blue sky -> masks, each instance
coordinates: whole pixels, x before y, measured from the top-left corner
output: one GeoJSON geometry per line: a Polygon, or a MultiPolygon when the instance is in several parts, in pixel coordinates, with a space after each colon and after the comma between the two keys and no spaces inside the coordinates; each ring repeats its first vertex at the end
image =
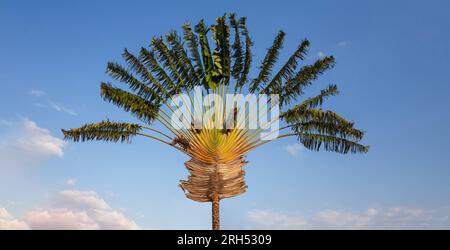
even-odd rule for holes
{"type": "Polygon", "coordinates": [[[184,21],[195,23],[204,17],[211,24],[216,17],[228,12],[248,17],[248,24],[254,43],[254,70],[280,28],[288,34],[280,61],[286,59],[304,37],[312,43],[308,63],[323,55],[334,55],[337,59],[337,66],[319,79],[306,93],[307,98],[331,83],[336,83],[342,94],[329,100],[326,106],[355,121],[358,127],[366,131],[365,143],[372,147],[366,155],[342,155],[324,152],[310,152],[297,146],[295,138],[279,140],[249,154],[246,179],[249,188],[246,194],[222,202],[222,228],[384,228],[397,227],[450,228],[450,159],[448,142],[450,138],[450,104],[449,47],[450,43],[448,1],[194,1],[81,1],[0,1],[0,226],[34,228],[57,227],[72,227],[70,223],[82,221],[87,228],[127,227],[177,229],[210,228],[210,204],[196,203],[186,198],[177,183],[188,175],[183,163],[188,158],[172,149],[144,139],[137,139],[131,144],[117,144],[97,142],[78,144],[62,142],[60,128],[76,127],[84,123],[110,118],[116,120],[134,121],[133,117],[114,106],[101,100],[99,93],[99,81],[110,79],[104,74],[107,61],[120,59],[120,54],[125,47],[133,52],[149,44],[152,35],[162,35],[173,29],[179,30],[184,21]]]}

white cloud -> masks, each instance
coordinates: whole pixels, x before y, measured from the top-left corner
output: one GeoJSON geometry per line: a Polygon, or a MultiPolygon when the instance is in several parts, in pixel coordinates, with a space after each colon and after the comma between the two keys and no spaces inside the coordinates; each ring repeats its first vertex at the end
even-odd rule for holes
{"type": "Polygon", "coordinates": [[[26,230],[30,229],[28,225],[24,222],[16,219],[13,219],[9,220],[0,218],[0,230],[26,230]]]}
{"type": "Polygon", "coordinates": [[[320,51],[317,53],[317,57],[322,58],[324,58],[326,56],[324,52],[320,51]]]}
{"type": "Polygon", "coordinates": [[[4,208],[0,208],[0,229],[84,229],[88,230],[97,229],[140,229],[134,221],[127,218],[123,212],[112,208],[95,191],[63,190],[56,195],[56,203],[49,208],[33,209],[20,218],[14,218],[4,208]]]}
{"type": "Polygon", "coordinates": [[[57,197],[57,201],[61,203],[66,206],[71,207],[83,209],[87,208],[92,209],[108,210],[110,208],[106,201],[99,197],[99,196],[96,192],[92,191],[67,190],[65,190],[58,193],[57,197]]]}
{"type": "Polygon", "coordinates": [[[65,183],[70,186],[75,186],[77,182],[77,179],[73,178],[70,178],[66,180],[65,183]]]}
{"type": "Polygon", "coordinates": [[[322,211],[316,214],[315,218],[313,218],[311,226],[334,229],[332,228],[351,229],[363,229],[368,227],[372,219],[378,214],[377,210],[373,208],[368,208],[365,212],[361,213],[357,213],[345,212],[333,210],[328,210],[322,211]]]}
{"type": "Polygon", "coordinates": [[[248,213],[248,217],[250,221],[252,228],[261,229],[298,229],[307,227],[308,221],[300,216],[291,216],[280,213],[273,212],[269,211],[259,210],[255,210],[248,213]]]}
{"type": "Polygon", "coordinates": [[[46,95],[46,92],[41,90],[36,90],[34,89],[30,91],[30,95],[38,97],[42,97],[42,96],[46,95]]]}
{"type": "Polygon", "coordinates": [[[15,230],[22,230],[29,229],[28,225],[24,222],[16,219],[4,208],[1,208],[0,206],[0,230],[6,230],[4,229],[15,230]]]}
{"type": "Polygon", "coordinates": [[[71,115],[76,116],[77,114],[74,110],[67,108],[59,104],[55,103],[51,101],[48,101],[49,104],[55,111],[68,114],[71,115]]]}
{"type": "Polygon", "coordinates": [[[10,218],[11,216],[9,212],[4,208],[0,208],[0,218],[10,218]]]}
{"type": "Polygon", "coordinates": [[[442,209],[426,210],[418,208],[396,207],[397,208],[380,209],[370,208],[362,212],[353,212],[334,210],[327,210],[321,211],[309,216],[286,214],[271,211],[259,210],[250,211],[247,216],[249,220],[251,228],[258,229],[439,229],[450,228],[450,209],[446,208],[442,209]]]}
{"type": "Polygon", "coordinates": [[[34,165],[44,159],[51,157],[62,157],[64,153],[64,147],[67,143],[63,140],[53,136],[47,129],[39,127],[35,122],[25,118],[20,124],[19,129],[15,129],[17,122],[14,123],[14,126],[11,126],[11,130],[4,134],[3,139],[0,139],[0,168],[4,168],[8,167],[9,169],[24,166],[34,165]]]}
{"type": "Polygon", "coordinates": [[[25,215],[23,219],[26,223],[32,229],[63,229],[86,230],[99,229],[98,225],[93,219],[89,217],[86,211],[75,211],[65,208],[52,208],[48,209],[37,209],[30,212],[25,215]]]}
{"type": "Polygon", "coordinates": [[[300,154],[304,149],[304,148],[301,144],[295,143],[297,144],[293,144],[285,146],[285,150],[292,156],[296,156],[300,154]]]}
{"type": "Polygon", "coordinates": [[[64,153],[63,152],[63,148],[66,143],[62,140],[58,138],[52,136],[48,130],[40,127],[34,122],[30,120],[26,119],[23,125],[23,130],[24,134],[16,140],[16,145],[21,149],[31,154],[34,154],[46,156],[57,156],[62,157],[64,153]]]}
{"type": "Polygon", "coordinates": [[[347,43],[346,41],[342,41],[337,44],[339,47],[344,47],[348,44],[347,43]]]}
{"type": "Polygon", "coordinates": [[[137,229],[139,228],[135,222],[127,218],[122,212],[115,210],[100,210],[94,209],[96,210],[91,211],[91,214],[95,220],[98,224],[100,228],[105,229],[117,230],[122,229],[126,229],[130,230],[137,229]]]}

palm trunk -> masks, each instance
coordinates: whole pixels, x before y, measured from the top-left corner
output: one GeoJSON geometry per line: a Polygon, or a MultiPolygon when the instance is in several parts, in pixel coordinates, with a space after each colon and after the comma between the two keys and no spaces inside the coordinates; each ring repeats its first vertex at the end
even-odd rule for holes
{"type": "Polygon", "coordinates": [[[220,207],[219,202],[220,204],[219,198],[217,193],[213,195],[212,202],[212,230],[220,230],[220,207]]]}
{"type": "Polygon", "coordinates": [[[191,174],[186,181],[181,181],[180,186],[185,192],[187,197],[192,200],[200,202],[211,202],[212,206],[212,230],[220,230],[220,209],[219,204],[222,199],[234,197],[245,192],[247,188],[244,178],[245,172],[242,168],[247,163],[244,159],[244,157],[237,157],[239,158],[223,163],[206,163],[193,158],[185,163],[186,167],[191,174]]]}

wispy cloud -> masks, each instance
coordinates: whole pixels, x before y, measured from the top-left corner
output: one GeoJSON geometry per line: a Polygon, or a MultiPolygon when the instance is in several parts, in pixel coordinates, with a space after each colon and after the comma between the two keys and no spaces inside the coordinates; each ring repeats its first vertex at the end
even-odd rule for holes
{"type": "Polygon", "coordinates": [[[14,217],[4,208],[0,208],[0,229],[78,229],[82,230],[105,229],[139,229],[138,225],[132,220],[126,217],[123,212],[113,208],[94,191],[65,190],[56,194],[54,198],[54,204],[48,208],[40,208],[29,211],[19,218],[14,217]]]}
{"type": "Polygon", "coordinates": [[[448,207],[428,210],[418,208],[398,207],[384,209],[370,208],[361,212],[353,212],[334,210],[324,210],[309,216],[294,214],[287,214],[263,210],[255,210],[248,213],[248,218],[250,222],[250,227],[256,229],[439,229],[450,228],[450,210],[448,207]]]}
{"type": "Polygon", "coordinates": [[[44,108],[48,106],[47,105],[40,103],[34,103],[35,106],[40,108],[44,108]]]}
{"type": "Polygon", "coordinates": [[[47,94],[46,93],[46,92],[42,90],[39,90],[33,89],[30,91],[30,95],[37,97],[41,97],[47,94]]]}
{"type": "Polygon", "coordinates": [[[1,126],[5,126],[9,127],[13,126],[14,123],[13,122],[8,120],[0,119],[0,124],[1,126]]]}
{"type": "Polygon", "coordinates": [[[49,104],[55,111],[68,114],[71,115],[76,116],[77,114],[74,110],[67,108],[61,105],[51,101],[48,101],[49,104]]]}
{"type": "MultiPolygon", "coordinates": [[[[74,110],[66,107],[61,104],[54,101],[49,98],[44,98],[44,99],[47,104],[43,104],[42,102],[37,102],[33,104],[36,106],[42,108],[49,106],[49,107],[58,112],[67,114],[71,115],[76,116],[77,114],[74,110]]],[[[45,91],[41,90],[34,90],[34,89],[30,91],[30,95],[37,97],[42,97],[47,95],[45,91]]]]}
{"type": "Polygon", "coordinates": [[[324,58],[326,56],[324,52],[323,51],[319,51],[317,54],[317,57],[322,58],[324,58]]]}
{"type": "Polygon", "coordinates": [[[71,186],[75,186],[77,182],[77,179],[73,178],[70,178],[66,180],[65,183],[67,185],[71,186]]]}
{"type": "Polygon", "coordinates": [[[347,42],[345,41],[340,41],[342,42],[338,42],[337,44],[339,47],[343,47],[347,46],[347,42]]]}
{"type": "Polygon", "coordinates": [[[297,156],[304,150],[304,146],[301,145],[301,144],[295,143],[297,144],[293,144],[285,146],[285,150],[292,156],[297,156]]]}

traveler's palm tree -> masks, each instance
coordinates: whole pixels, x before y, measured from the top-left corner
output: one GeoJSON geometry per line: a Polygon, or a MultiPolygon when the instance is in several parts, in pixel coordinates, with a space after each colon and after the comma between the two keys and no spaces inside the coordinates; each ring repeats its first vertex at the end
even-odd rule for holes
{"type": "Polygon", "coordinates": [[[368,147],[359,143],[363,136],[363,132],[355,128],[354,124],[332,111],[321,109],[322,104],[327,97],[337,95],[338,91],[336,85],[330,85],[315,96],[298,100],[304,94],[304,90],[320,75],[335,65],[335,59],[331,56],[321,58],[311,65],[297,66],[304,59],[310,45],[308,40],[301,41],[295,51],[277,72],[273,72],[286,34],[282,31],[278,33],[259,67],[259,71],[252,80],[249,75],[252,63],[252,41],[247,30],[245,18],[237,19],[233,13],[227,16],[219,17],[214,25],[208,26],[201,20],[194,28],[188,22],[182,26],[183,32],[182,38],[174,31],[163,37],[154,37],[148,48],[141,48],[138,56],[125,49],[122,55],[128,66],[124,67],[114,61],[107,64],[107,72],[111,77],[127,86],[129,90],[124,90],[106,82],[101,82],[101,95],[105,101],[111,102],[134,115],[141,123],[117,122],[106,120],[63,131],[65,138],[74,141],[100,140],[118,142],[129,142],[135,135],[154,139],[187,154],[191,159],[184,163],[190,174],[187,180],[181,181],[180,185],[189,199],[200,202],[212,202],[212,229],[219,229],[219,201],[244,193],[247,188],[244,178],[245,154],[273,140],[294,135],[307,149],[332,151],[340,153],[364,153],[368,151],[368,147]],[[278,94],[278,98],[270,98],[269,108],[264,109],[258,108],[258,119],[267,116],[276,107],[281,107],[278,117],[272,117],[265,126],[254,128],[249,125],[255,118],[250,112],[246,113],[231,105],[227,98],[222,99],[208,109],[203,102],[197,102],[199,97],[193,93],[199,87],[203,95],[214,94],[223,97],[227,94],[278,94]],[[280,119],[283,125],[269,133],[262,134],[271,123],[280,119]],[[181,106],[194,108],[180,113],[175,111],[181,106]],[[163,130],[158,130],[149,126],[156,122],[160,123],[163,130]],[[182,103],[174,101],[181,93],[188,94],[181,97],[182,103]],[[264,140],[273,135],[277,136],[271,140],[264,140]],[[226,126],[231,118],[233,126],[226,126]],[[214,40],[214,50],[209,44],[214,40]],[[208,33],[212,34],[212,41],[208,37],[208,33]]]}

